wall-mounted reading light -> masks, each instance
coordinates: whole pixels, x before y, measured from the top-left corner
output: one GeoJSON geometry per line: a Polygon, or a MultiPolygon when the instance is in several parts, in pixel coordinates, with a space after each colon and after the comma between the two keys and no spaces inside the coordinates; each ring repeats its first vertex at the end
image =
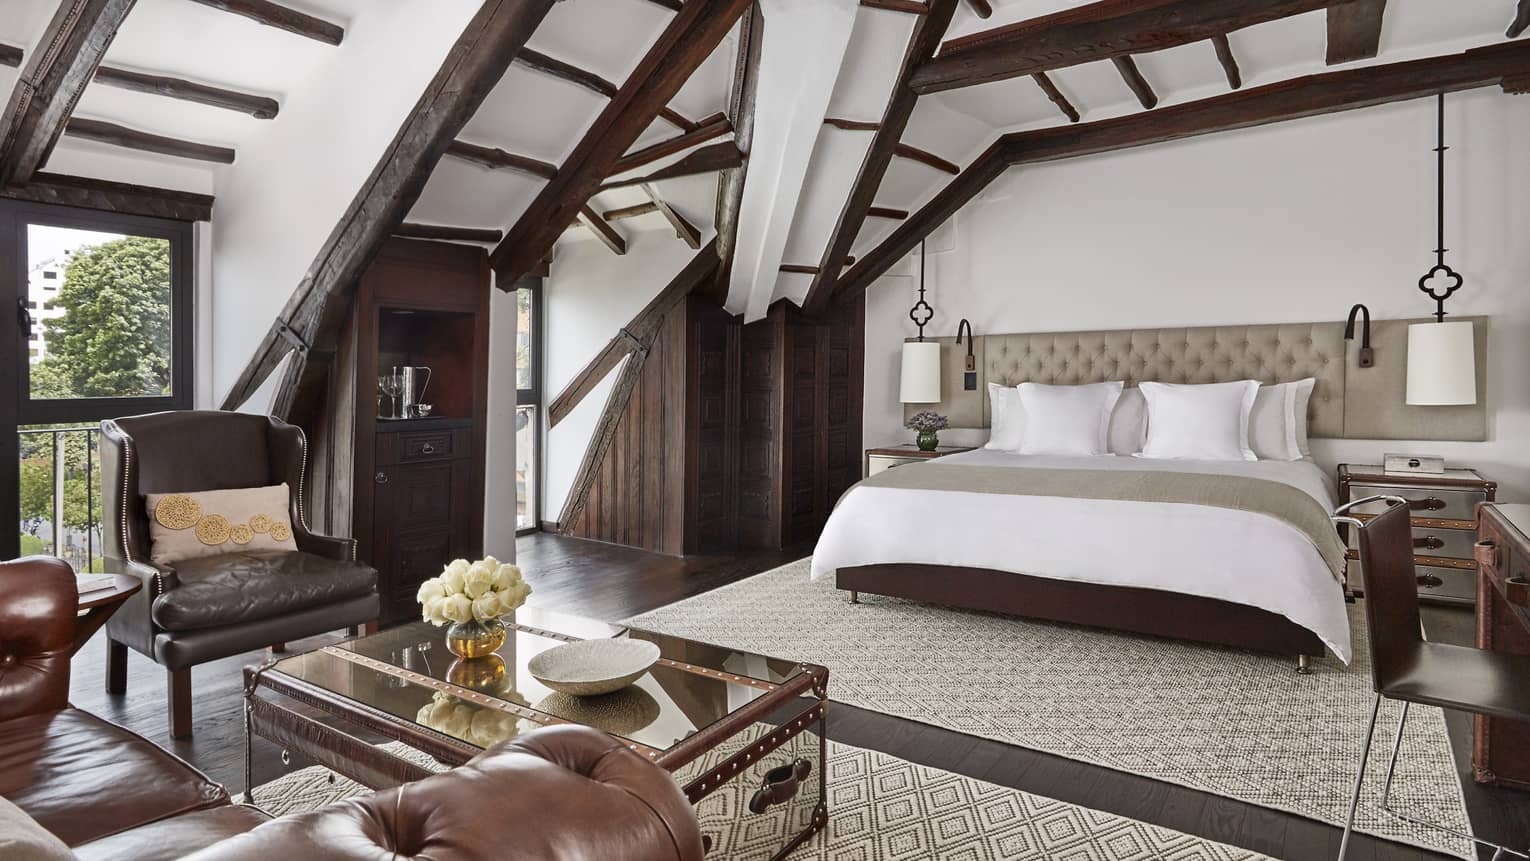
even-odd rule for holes
{"type": "Polygon", "coordinates": [[[959,346],[963,344],[963,332],[965,332],[967,350],[964,361],[964,369],[963,388],[967,391],[975,391],[977,387],[976,361],[974,351],[973,336],[971,323],[964,317],[959,324],[955,343],[959,346]]]}
{"type": "Polygon", "coordinates": [[[1370,343],[1371,329],[1371,321],[1369,309],[1363,304],[1356,303],[1350,310],[1344,333],[1344,340],[1353,340],[1355,336],[1355,326],[1357,313],[1362,315],[1361,345],[1358,358],[1358,365],[1362,368],[1368,368],[1374,365],[1373,351],[1370,343]]]}

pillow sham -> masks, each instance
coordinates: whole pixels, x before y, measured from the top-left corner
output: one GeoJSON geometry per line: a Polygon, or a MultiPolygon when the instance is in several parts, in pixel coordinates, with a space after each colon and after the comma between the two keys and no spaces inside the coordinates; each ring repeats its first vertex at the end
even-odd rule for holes
{"type": "Polygon", "coordinates": [[[276,486],[183,493],[151,493],[144,496],[150,523],[151,558],[155,563],[168,565],[182,560],[243,550],[297,550],[289,518],[289,487],[284,483],[276,486]]]}
{"type": "Polygon", "coordinates": [[[1237,460],[1252,461],[1258,459],[1249,446],[1249,415],[1259,388],[1258,381],[1246,380],[1237,382],[1206,384],[1174,384],[1146,382],[1140,384],[1148,409],[1147,438],[1139,457],[1160,459],[1237,460]]]}
{"type": "Polygon", "coordinates": [[[1123,382],[1115,381],[1084,385],[1050,385],[1027,382],[1017,387],[1025,419],[1025,427],[1019,453],[1031,455],[1100,455],[1108,452],[1108,430],[1113,409],[1122,393],[1123,382]]]}
{"type": "Polygon", "coordinates": [[[1294,461],[1310,456],[1307,434],[1307,412],[1316,381],[1314,377],[1298,381],[1262,386],[1258,390],[1249,418],[1249,445],[1260,460],[1277,460],[1294,461]]]}
{"type": "Polygon", "coordinates": [[[1147,421],[1147,408],[1146,401],[1139,387],[1134,386],[1124,389],[1112,413],[1108,431],[1108,449],[1111,454],[1129,456],[1141,451],[1146,437],[1147,421]]]}
{"type": "Polygon", "coordinates": [[[1015,451],[1019,449],[1022,441],[1024,429],[1024,414],[1017,388],[1012,386],[1003,386],[993,383],[987,383],[990,402],[991,432],[990,440],[982,447],[987,450],[1015,451]]]}
{"type": "Polygon", "coordinates": [[[13,861],[72,861],[75,857],[66,844],[8,799],[0,797],[0,857],[13,861]]]}

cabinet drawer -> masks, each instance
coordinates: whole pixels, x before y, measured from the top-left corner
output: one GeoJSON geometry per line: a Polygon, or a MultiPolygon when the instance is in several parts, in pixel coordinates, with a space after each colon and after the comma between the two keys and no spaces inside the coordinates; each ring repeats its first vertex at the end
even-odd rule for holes
{"type": "Polygon", "coordinates": [[[867,458],[867,477],[873,476],[888,469],[919,462],[924,459],[918,458],[907,458],[885,455],[872,455],[867,458]]]}
{"type": "MultiPolygon", "coordinates": [[[[1474,568],[1455,568],[1416,564],[1415,571],[1418,593],[1421,600],[1428,602],[1468,605],[1475,604],[1477,589],[1477,572],[1474,568]]],[[[1351,588],[1363,588],[1363,571],[1359,560],[1350,560],[1348,575],[1351,588]]]]}
{"type": "Polygon", "coordinates": [[[400,434],[400,442],[399,457],[401,462],[411,462],[427,460],[451,459],[454,455],[454,433],[448,430],[405,433],[400,434]]]}
{"type": "MultiPolygon", "coordinates": [[[[1477,504],[1487,500],[1487,491],[1480,489],[1449,489],[1362,483],[1353,483],[1350,487],[1350,499],[1357,499],[1380,494],[1402,497],[1410,501],[1411,516],[1416,526],[1422,521],[1462,521],[1475,523],[1477,504]]],[[[1386,511],[1386,501],[1379,501],[1356,507],[1353,512],[1364,515],[1375,515],[1386,511]]]]}
{"type": "MultiPolygon", "coordinates": [[[[1461,529],[1445,529],[1414,525],[1412,530],[1415,556],[1455,559],[1470,561],[1474,558],[1474,546],[1477,534],[1473,531],[1461,529]]],[[[1353,531],[1351,531],[1349,546],[1353,549],[1356,545],[1353,531]]]]}

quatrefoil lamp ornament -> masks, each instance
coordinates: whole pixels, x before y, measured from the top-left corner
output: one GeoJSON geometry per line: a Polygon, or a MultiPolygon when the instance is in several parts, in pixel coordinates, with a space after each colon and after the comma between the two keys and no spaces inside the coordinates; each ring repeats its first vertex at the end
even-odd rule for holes
{"type": "Polygon", "coordinates": [[[1437,242],[1435,250],[1436,262],[1418,281],[1418,289],[1434,300],[1436,322],[1410,325],[1408,329],[1408,349],[1405,403],[1417,406],[1447,406],[1476,404],[1476,353],[1473,321],[1467,320],[1446,322],[1445,301],[1461,288],[1464,278],[1445,262],[1446,247],[1444,231],[1445,169],[1444,92],[1437,96],[1437,242]]]}
{"type": "Polygon", "coordinates": [[[909,317],[918,328],[918,337],[916,341],[905,342],[903,346],[900,385],[900,402],[905,403],[937,403],[941,401],[940,370],[941,345],[937,341],[925,341],[924,330],[935,314],[934,309],[926,300],[925,270],[925,245],[921,240],[920,249],[920,277],[917,302],[909,310],[909,317]]]}

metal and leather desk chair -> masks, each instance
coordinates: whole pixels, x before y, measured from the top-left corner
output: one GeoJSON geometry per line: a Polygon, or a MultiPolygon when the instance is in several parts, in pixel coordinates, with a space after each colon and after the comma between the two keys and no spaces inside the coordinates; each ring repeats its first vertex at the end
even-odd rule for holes
{"type": "Polygon", "coordinates": [[[1376,696],[1362,750],[1361,762],[1339,851],[1340,861],[1345,857],[1364,780],[1365,769],[1383,697],[1402,702],[1402,711],[1384,783],[1381,804],[1382,811],[1410,823],[1438,829],[1495,849],[1495,857],[1530,858],[1525,852],[1511,850],[1392,809],[1388,801],[1410,704],[1417,703],[1516,720],[1530,721],[1530,657],[1501,654],[1468,647],[1429,642],[1423,638],[1414,565],[1410,510],[1406,499],[1378,496],[1349,503],[1336,511],[1334,519],[1358,530],[1358,550],[1364,577],[1364,606],[1370,633],[1369,645],[1376,696]],[[1355,506],[1383,499],[1391,505],[1385,512],[1365,522],[1345,513],[1355,506]]]}

